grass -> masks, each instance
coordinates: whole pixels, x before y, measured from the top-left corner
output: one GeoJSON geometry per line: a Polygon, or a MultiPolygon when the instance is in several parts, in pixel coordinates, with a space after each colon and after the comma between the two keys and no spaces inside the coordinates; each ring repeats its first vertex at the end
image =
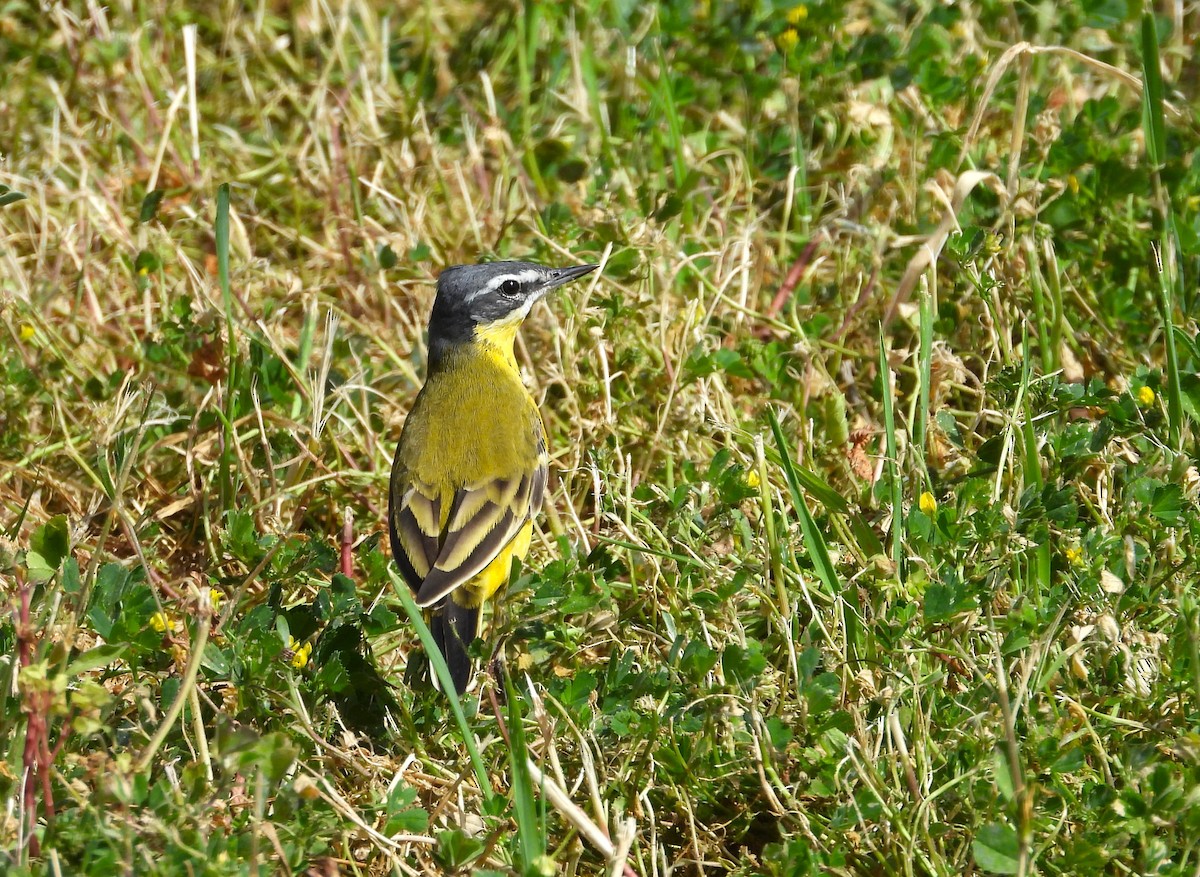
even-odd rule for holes
{"type": "Polygon", "coordinates": [[[0,570],[1,861],[7,874],[417,874],[1196,874],[1200,866],[1200,602],[1197,598],[1200,214],[1194,9],[1143,18],[1123,3],[1070,6],[821,4],[269,4],[205,14],[152,0],[32,12],[17,4],[0,11],[0,570]],[[546,419],[554,475],[538,535],[490,627],[509,674],[464,699],[461,716],[422,680],[422,647],[388,557],[383,523],[390,455],[425,368],[424,325],[441,267],[493,257],[603,263],[603,271],[533,313],[518,354],[546,419]],[[353,571],[341,574],[338,549],[349,517],[353,571]]]}

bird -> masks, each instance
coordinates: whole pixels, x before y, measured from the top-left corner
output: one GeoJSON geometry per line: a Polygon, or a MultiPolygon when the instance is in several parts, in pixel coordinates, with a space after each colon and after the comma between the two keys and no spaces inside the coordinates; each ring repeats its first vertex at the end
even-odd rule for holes
{"type": "Polygon", "coordinates": [[[517,332],[536,303],[553,290],[593,272],[597,265],[550,268],[527,260],[448,266],[439,276],[428,328],[427,376],[402,427],[390,476],[388,523],[392,555],[418,606],[426,611],[432,636],[444,658],[457,694],[464,694],[473,676],[469,647],[479,633],[481,607],[507,584],[514,559],[524,559],[531,542],[533,522],[541,508],[546,488],[548,457],[544,424],[536,403],[523,381],[513,349],[517,332]]]}

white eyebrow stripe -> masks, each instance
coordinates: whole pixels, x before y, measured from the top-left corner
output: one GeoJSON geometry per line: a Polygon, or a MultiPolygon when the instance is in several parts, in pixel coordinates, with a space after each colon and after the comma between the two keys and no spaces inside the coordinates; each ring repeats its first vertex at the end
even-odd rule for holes
{"type": "Polygon", "coordinates": [[[493,278],[482,288],[470,294],[467,298],[468,303],[481,296],[493,292],[508,280],[514,280],[522,284],[541,278],[541,272],[533,269],[528,269],[520,272],[498,275],[493,278]]]}

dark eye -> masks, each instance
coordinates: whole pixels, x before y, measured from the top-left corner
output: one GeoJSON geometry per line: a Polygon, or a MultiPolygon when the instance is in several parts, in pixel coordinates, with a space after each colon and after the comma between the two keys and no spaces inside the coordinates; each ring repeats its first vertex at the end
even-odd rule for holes
{"type": "Polygon", "coordinates": [[[511,297],[515,297],[520,291],[520,285],[518,281],[514,279],[507,279],[501,285],[500,290],[503,295],[511,297]]]}

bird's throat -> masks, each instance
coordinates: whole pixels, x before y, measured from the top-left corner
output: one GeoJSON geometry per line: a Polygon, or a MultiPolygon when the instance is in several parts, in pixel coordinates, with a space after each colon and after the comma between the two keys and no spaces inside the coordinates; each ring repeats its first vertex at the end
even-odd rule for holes
{"type": "Polygon", "coordinates": [[[520,380],[520,371],[514,354],[514,343],[521,321],[516,320],[507,324],[495,324],[484,327],[476,326],[468,340],[457,341],[431,334],[429,350],[429,375],[457,370],[483,359],[520,380]]]}
{"type": "Polygon", "coordinates": [[[519,373],[514,351],[515,337],[520,325],[520,321],[503,324],[494,324],[490,326],[475,328],[474,342],[480,349],[482,353],[514,372],[519,373]]]}

